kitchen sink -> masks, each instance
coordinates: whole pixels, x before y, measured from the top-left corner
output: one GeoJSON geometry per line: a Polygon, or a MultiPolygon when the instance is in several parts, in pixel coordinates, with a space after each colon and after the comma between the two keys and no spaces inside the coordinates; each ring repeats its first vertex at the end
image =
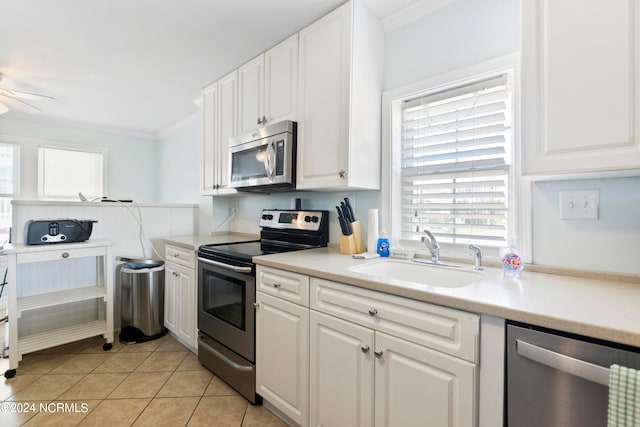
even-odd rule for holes
{"type": "Polygon", "coordinates": [[[406,282],[416,283],[431,286],[452,288],[463,287],[472,283],[482,277],[481,273],[452,267],[401,260],[386,259],[383,260],[370,261],[347,268],[352,272],[373,276],[379,279],[389,279],[406,282]]]}

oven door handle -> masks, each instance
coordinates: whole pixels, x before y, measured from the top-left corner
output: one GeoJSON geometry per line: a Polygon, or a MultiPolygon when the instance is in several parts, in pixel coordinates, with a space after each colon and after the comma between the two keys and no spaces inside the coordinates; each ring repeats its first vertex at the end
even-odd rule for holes
{"type": "Polygon", "coordinates": [[[243,267],[235,266],[220,262],[207,259],[201,257],[197,257],[198,261],[206,264],[215,266],[219,267],[236,272],[241,273],[252,273],[252,267],[243,267]]]}

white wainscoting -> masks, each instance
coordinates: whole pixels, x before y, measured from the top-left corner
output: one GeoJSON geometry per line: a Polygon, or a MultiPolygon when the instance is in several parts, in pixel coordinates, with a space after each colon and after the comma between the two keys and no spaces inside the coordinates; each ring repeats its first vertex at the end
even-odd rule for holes
{"type": "MultiPolygon", "coordinates": [[[[91,239],[102,238],[111,240],[115,243],[112,252],[114,257],[121,256],[148,257],[159,258],[146,246],[143,252],[140,240],[140,228],[138,224],[138,217],[141,213],[144,234],[160,255],[164,254],[163,237],[193,235],[198,233],[198,206],[189,204],[125,204],[106,202],[57,202],[13,201],[13,222],[12,243],[25,243],[25,225],[29,219],[90,219],[99,221],[94,224],[91,239]]],[[[95,280],[96,268],[95,258],[74,260],[70,269],[67,261],[63,267],[59,261],[21,266],[18,296],[24,296],[78,287],[85,283],[90,284],[95,280]]],[[[94,300],[50,309],[58,315],[60,325],[52,325],[58,327],[86,320],[96,312],[94,300]]],[[[117,331],[120,327],[119,262],[114,260],[115,272],[114,326],[117,331]]],[[[27,334],[43,315],[48,315],[51,322],[51,313],[40,313],[24,316],[20,322],[21,333],[27,334]]],[[[4,276],[4,267],[0,274],[4,276]]]]}

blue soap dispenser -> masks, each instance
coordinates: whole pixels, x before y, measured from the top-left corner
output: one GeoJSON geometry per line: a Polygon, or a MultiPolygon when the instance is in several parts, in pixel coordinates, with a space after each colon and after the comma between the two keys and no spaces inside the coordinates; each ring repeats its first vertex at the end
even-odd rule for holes
{"type": "Polygon", "coordinates": [[[390,247],[389,239],[387,238],[385,230],[381,230],[379,239],[377,241],[377,253],[382,257],[389,257],[390,253],[389,249],[390,247]]]}

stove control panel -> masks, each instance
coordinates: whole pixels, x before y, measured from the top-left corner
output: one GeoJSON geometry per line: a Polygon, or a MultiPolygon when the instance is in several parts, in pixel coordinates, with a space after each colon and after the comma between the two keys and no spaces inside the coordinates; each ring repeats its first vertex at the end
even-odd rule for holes
{"type": "Polygon", "coordinates": [[[313,231],[318,231],[323,223],[327,220],[327,211],[308,211],[286,210],[263,210],[260,220],[259,226],[264,228],[285,229],[293,229],[313,231]]]}

